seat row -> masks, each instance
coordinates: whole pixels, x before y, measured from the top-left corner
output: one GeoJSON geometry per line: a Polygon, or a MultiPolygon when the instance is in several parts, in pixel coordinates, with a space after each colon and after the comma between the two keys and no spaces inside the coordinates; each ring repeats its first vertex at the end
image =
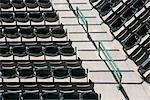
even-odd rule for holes
{"type": "Polygon", "coordinates": [[[52,56],[56,56],[60,55],[67,56],[71,56],[76,55],[76,50],[74,50],[74,48],[70,45],[62,46],[58,46],[54,44],[48,45],[38,45],[40,44],[32,45],[33,44],[25,45],[20,44],[18,45],[7,45],[2,43],[0,47],[0,56],[7,57],[12,55],[15,56],[23,57],[29,55],[29,56],[33,56],[38,57],[43,55],[52,56]]]}
{"type": "Polygon", "coordinates": [[[0,0],[0,7],[4,9],[8,9],[12,7],[14,7],[18,9],[20,9],[26,7],[31,8],[35,8],[39,6],[39,7],[44,8],[50,8],[52,5],[50,1],[51,0],[11,0],[13,1],[9,0],[0,0]]]}
{"type": "Polygon", "coordinates": [[[105,16],[107,14],[111,11],[113,7],[117,6],[122,0],[108,0],[110,1],[105,0],[101,0],[98,4],[95,5],[95,9],[98,11],[101,16],[105,16]]]}
{"type": "Polygon", "coordinates": [[[140,43],[141,40],[145,35],[150,34],[150,23],[146,22],[148,23],[145,23],[140,27],[137,29],[136,30],[136,31],[130,33],[130,36],[126,39],[124,39],[126,40],[122,42],[122,44],[126,50],[128,50],[132,48],[136,45],[140,43]]]}
{"type": "Polygon", "coordinates": [[[149,18],[150,12],[147,10],[144,11],[135,19],[126,27],[125,26],[125,30],[124,28],[116,37],[117,40],[121,42],[125,40],[127,36],[128,38],[130,34],[131,33],[133,32],[136,31],[137,27],[142,26],[146,21],[149,25],[150,21],[149,18]]]}
{"type": "Polygon", "coordinates": [[[15,21],[22,22],[26,22],[30,21],[37,22],[47,21],[48,22],[55,22],[59,20],[59,17],[57,13],[55,12],[57,11],[52,11],[40,12],[36,11],[38,12],[4,12],[4,11],[0,13],[0,21],[9,23],[13,23],[15,21]]]}
{"type": "MultiPolygon", "coordinates": [[[[37,67],[33,68],[32,66],[25,67],[27,66],[18,66],[18,68],[15,67],[17,66],[9,67],[4,66],[6,67],[1,66],[0,75],[1,73],[1,78],[5,80],[6,78],[6,80],[9,79],[7,80],[13,79],[18,77],[22,83],[22,80],[20,79],[28,79],[32,78],[33,79],[33,78],[42,79],[47,79],[51,78],[60,79],[70,78],[79,79],[85,78],[87,75],[87,73],[85,69],[81,67],[79,68],[64,68],[64,66],[59,66],[59,67],[57,66],[56,68],[56,66],[52,68],[47,67],[49,66],[41,67],[37,67]]],[[[34,83],[34,80],[32,80],[33,81],[34,83]]],[[[52,79],[51,82],[53,81],[52,79]]],[[[48,81],[50,81],[49,79],[48,81]]]]}
{"type": "Polygon", "coordinates": [[[18,27],[16,26],[12,26],[0,27],[0,38],[6,37],[9,38],[19,38],[17,37],[30,38],[38,37],[41,38],[47,38],[51,36],[57,38],[62,38],[67,36],[67,31],[65,30],[64,29],[62,25],[60,26],[49,27],[47,26],[33,26],[35,27],[29,26],[22,26],[18,27]]]}

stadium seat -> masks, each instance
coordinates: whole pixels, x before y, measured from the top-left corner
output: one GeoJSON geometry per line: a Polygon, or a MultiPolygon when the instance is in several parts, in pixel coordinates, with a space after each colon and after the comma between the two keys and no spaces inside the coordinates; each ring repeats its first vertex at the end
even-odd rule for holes
{"type": "Polygon", "coordinates": [[[6,90],[9,92],[6,92],[2,93],[2,97],[3,99],[1,100],[20,100],[21,99],[20,92],[21,91],[16,91],[6,90]]]}
{"type": "Polygon", "coordinates": [[[35,27],[35,33],[37,37],[42,38],[46,38],[50,37],[50,31],[49,27],[43,26],[38,26],[40,27],[35,27]]]}
{"type": "Polygon", "coordinates": [[[43,17],[41,12],[30,12],[29,15],[29,19],[34,22],[42,22],[43,21],[43,17]]]}
{"type": "Polygon", "coordinates": [[[85,93],[82,93],[82,100],[98,100],[98,94],[94,92],[89,92],[85,93]]]}
{"type": "Polygon", "coordinates": [[[145,35],[150,33],[150,26],[147,24],[144,25],[138,29],[139,30],[135,33],[137,34],[141,37],[144,37],[145,35]]]}
{"type": "Polygon", "coordinates": [[[3,67],[1,71],[2,77],[3,78],[4,78],[8,79],[17,77],[17,72],[15,68],[13,67],[9,67],[11,68],[7,67],[7,68],[3,67]]]}
{"type": "Polygon", "coordinates": [[[138,0],[133,4],[133,8],[134,7],[137,9],[141,9],[145,4],[148,0],[138,0]]]}
{"type": "Polygon", "coordinates": [[[36,57],[44,55],[43,54],[42,47],[37,45],[38,46],[31,46],[27,47],[27,54],[31,56],[35,56],[36,57]]]}
{"type": "Polygon", "coordinates": [[[15,26],[9,26],[11,27],[7,26],[9,27],[5,27],[3,33],[6,37],[11,38],[18,38],[19,36],[18,32],[18,28],[15,26]]]}
{"type": "Polygon", "coordinates": [[[76,53],[73,47],[71,46],[64,46],[60,48],[60,54],[64,56],[72,56],[76,54],[76,53]]]}
{"type": "Polygon", "coordinates": [[[33,27],[29,26],[21,26],[19,32],[22,37],[27,38],[31,38],[35,37],[35,33],[33,27]]]}
{"type": "Polygon", "coordinates": [[[44,90],[46,91],[43,90],[42,96],[43,100],[60,100],[61,96],[60,98],[60,93],[58,92],[48,91],[44,90]]]}
{"type": "Polygon", "coordinates": [[[7,57],[11,55],[10,53],[10,49],[8,45],[1,45],[0,48],[0,56],[7,57]]]}
{"type": "Polygon", "coordinates": [[[35,76],[33,69],[34,68],[28,67],[23,67],[19,66],[18,73],[19,71],[19,78],[23,79],[32,78],[34,76],[35,76]]]}
{"type": "Polygon", "coordinates": [[[51,46],[46,46],[44,50],[44,54],[48,56],[58,56],[59,54],[59,50],[57,46],[55,45],[49,45],[51,46]]]}
{"type": "Polygon", "coordinates": [[[63,100],[79,100],[80,98],[80,96],[78,92],[68,92],[68,90],[66,94],[64,91],[63,96],[63,100]]]}
{"type": "Polygon", "coordinates": [[[72,78],[80,79],[81,78],[85,78],[86,76],[86,74],[85,69],[81,68],[74,68],[76,69],[71,69],[71,72],[70,73],[72,78]]]}
{"type": "Polygon", "coordinates": [[[40,96],[39,91],[35,90],[36,91],[27,91],[27,90],[22,94],[23,100],[40,100],[40,96]]]}
{"type": "Polygon", "coordinates": [[[25,5],[29,8],[34,8],[38,7],[37,0],[25,0],[25,5]]]}
{"type": "Polygon", "coordinates": [[[53,72],[53,77],[57,79],[63,79],[69,77],[69,70],[65,68],[60,68],[62,69],[54,69],[53,72]]]}
{"type": "Polygon", "coordinates": [[[21,57],[26,56],[26,47],[24,45],[20,45],[18,46],[13,46],[11,52],[12,50],[12,54],[15,56],[17,56],[21,57]]]}
{"type": "Polygon", "coordinates": [[[17,8],[18,9],[24,8],[25,7],[24,0],[12,0],[12,3],[13,7],[17,8]]]}
{"type": "Polygon", "coordinates": [[[0,27],[0,38],[3,38],[4,36],[2,30],[4,28],[0,27]]]}
{"type": "Polygon", "coordinates": [[[51,3],[50,0],[38,0],[38,5],[42,8],[50,8],[51,7],[51,3]]]}
{"type": "Polygon", "coordinates": [[[45,78],[43,79],[51,77],[51,72],[50,68],[36,68],[36,77],[39,78],[45,78]]]}
{"type": "Polygon", "coordinates": [[[128,20],[129,19],[135,14],[136,10],[135,8],[131,7],[128,9],[122,14],[123,18],[126,18],[128,20]]]}
{"type": "Polygon", "coordinates": [[[12,7],[11,3],[10,5],[10,0],[0,0],[0,7],[4,9],[8,9],[12,7]]]}
{"type": "Polygon", "coordinates": [[[56,11],[52,12],[45,12],[43,13],[44,17],[43,15],[45,21],[51,22],[55,22],[59,20],[59,17],[56,13],[56,11]]]}
{"type": "Polygon", "coordinates": [[[12,23],[14,22],[14,16],[12,12],[1,12],[0,15],[1,19],[3,22],[12,23]]]}
{"type": "Polygon", "coordinates": [[[15,20],[19,22],[28,22],[29,21],[28,14],[25,12],[15,12],[15,20]]]}
{"type": "Polygon", "coordinates": [[[138,35],[134,34],[133,34],[129,37],[128,38],[128,39],[123,42],[123,45],[126,50],[129,50],[130,49],[139,43],[141,39],[138,35]]]}
{"type": "Polygon", "coordinates": [[[62,38],[66,36],[67,34],[67,33],[63,28],[62,26],[59,27],[50,29],[53,30],[51,32],[51,36],[52,36],[56,38],[62,38]]]}

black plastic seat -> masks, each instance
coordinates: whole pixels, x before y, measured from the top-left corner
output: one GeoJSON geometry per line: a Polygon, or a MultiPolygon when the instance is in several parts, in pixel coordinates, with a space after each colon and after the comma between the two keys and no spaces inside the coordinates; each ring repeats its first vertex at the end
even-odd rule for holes
{"type": "Polygon", "coordinates": [[[54,45],[49,45],[51,46],[46,46],[44,50],[44,54],[48,56],[55,56],[59,55],[59,51],[58,47],[54,45]]]}
{"type": "Polygon", "coordinates": [[[140,28],[136,33],[140,36],[142,37],[146,35],[147,33],[148,35],[148,31],[150,34],[150,27],[149,29],[148,25],[144,24],[146,25],[144,25],[141,27],[140,28]]]}
{"type": "Polygon", "coordinates": [[[50,8],[51,7],[51,3],[50,0],[38,0],[38,5],[42,8],[50,8]]]}
{"type": "Polygon", "coordinates": [[[147,3],[147,0],[138,0],[134,3],[133,7],[137,8],[135,9],[141,9],[144,5],[146,1],[147,3]]]}
{"type": "Polygon", "coordinates": [[[10,0],[0,0],[0,8],[7,9],[11,8],[13,6],[10,4],[10,0]]]}
{"type": "Polygon", "coordinates": [[[2,30],[4,28],[0,27],[0,38],[3,38],[4,36],[2,30]]]}
{"type": "Polygon", "coordinates": [[[136,45],[140,42],[140,37],[137,35],[134,34],[130,36],[127,40],[123,42],[123,45],[126,50],[128,50],[135,46],[136,45]]]}
{"type": "Polygon", "coordinates": [[[18,34],[18,28],[15,26],[11,26],[13,27],[6,27],[4,28],[4,32],[3,32],[6,37],[11,38],[17,38],[21,35],[18,34]]]}
{"type": "Polygon", "coordinates": [[[31,91],[32,92],[25,92],[22,94],[23,100],[40,100],[40,96],[39,92],[35,92],[31,91]]]}
{"type": "Polygon", "coordinates": [[[67,78],[69,75],[69,70],[65,68],[60,68],[62,69],[55,69],[53,70],[53,74],[54,78],[61,79],[67,78]]]}
{"type": "Polygon", "coordinates": [[[76,53],[73,47],[71,46],[64,46],[60,48],[60,54],[64,56],[72,56],[76,54],[76,53]]]}
{"type": "Polygon", "coordinates": [[[34,8],[38,7],[37,0],[25,0],[25,5],[29,8],[34,8]]]}
{"type": "Polygon", "coordinates": [[[7,57],[11,55],[9,46],[7,45],[1,45],[0,48],[0,56],[7,57]]]}
{"type": "Polygon", "coordinates": [[[132,7],[130,8],[127,10],[126,10],[122,16],[125,18],[129,19],[133,16],[136,11],[136,9],[132,7]]]}
{"type": "Polygon", "coordinates": [[[59,92],[43,92],[42,95],[43,100],[60,100],[60,96],[59,92]]]}
{"type": "Polygon", "coordinates": [[[52,28],[51,36],[57,38],[62,38],[66,36],[67,36],[67,32],[64,30],[62,26],[56,28],[52,28]]]}
{"type": "Polygon", "coordinates": [[[15,12],[15,20],[19,22],[28,22],[29,21],[28,14],[25,12],[15,12]]]}
{"type": "Polygon", "coordinates": [[[17,76],[17,72],[15,68],[8,68],[6,69],[7,68],[1,70],[1,71],[3,79],[4,78],[15,78],[17,76]]]}
{"type": "Polygon", "coordinates": [[[106,3],[100,8],[102,9],[98,9],[98,10],[100,14],[100,15],[104,16],[109,13],[112,8],[113,4],[110,2],[106,3]]]}
{"type": "Polygon", "coordinates": [[[47,78],[51,77],[51,70],[48,68],[38,68],[40,69],[36,69],[36,77],[39,78],[47,78]]]}
{"type": "Polygon", "coordinates": [[[124,23],[125,19],[121,17],[120,17],[116,19],[110,26],[111,31],[115,32],[116,31],[121,28],[121,27],[124,23]]]}
{"type": "Polygon", "coordinates": [[[18,70],[19,74],[19,77],[22,78],[30,78],[34,76],[35,76],[34,73],[34,72],[32,68],[19,68],[18,70]]]}
{"type": "Polygon", "coordinates": [[[12,52],[14,56],[18,56],[21,57],[26,56],[26,47],[22,45],[18,46],[13,46],[12,48],[12,52]]]}
{"type": "Polygon", "coordinates": [[[29,46],[27,50],[28,51],[28,55],[35,56],[36,57],[44,55],[43,54],[42,47],[40,46],[29,46]]]}
{"type": "Polygon", "coordinates": [[[78,79],[87,77],[86,76],[85,69],[81,68],[74,68],[76,69],[71,69],[71,72],[70,73],[72,78],[77,78],[78,79]]]}
{"type": "Polygon", "coordinates": [[[79,94],[78,92],[70,92],[68,93],[63,93],[63,100],[79,100],[80,99],[79,94]]]}
{"type": "Polygon", "coordinates": [[[43,16],[41,12],[30,12],[29,15],[29,19],[34,22],[42,22],[43,20],[43,16]]]}
{"type": "Polygon", "coordinates": [[[12,92],[6,92],[2,93],[2,97],[3,99],[1,100],[20,100],[20,96],[19,92],[13,91],[14,92],[10,91],[12,92]]]}
{"type": "Polygon", "coordinates": [[[50,37],[50,32],[49,27],[43,26],[38,26],[40,27],[35,27],[36,31],[35,32],[37,37],[43,38],[47,38],[50,37]]]}
{"type": "Polygon", "coordinates": [[[15,21],[14,18],[14,16],[12,12],[1,12],[0,15],[1,19],[3,22],[12,23],[15,21]]]}
{"type": "Polygon", "coordinates": [[[12,0],[12,3],[15,8],[20,9],[25,7],[24,0],[12,0]]]}
{"type": "Polygon", "coordinates": [[[34,38],[35,36],[33,27],[29,26],[25,27],[27,26],[22,26],[21,28],[20,26],[20,31],[19,32],[22,37],[27,38],[34,38]]]}
{"type": "Polygon", "coordinates": [[[44,12],[44,20],[50,22],[55,22],[59,20],[59,16],[57,15],[56,11],[52,12],[54,11],[50,12],[44,12]]]}
{"type": "Polygon", "coordinates": [[[82,99],[85,100],[98,100],[98,94],[94,92],[88,92],[86,93],[82,93],[82,99]]]}

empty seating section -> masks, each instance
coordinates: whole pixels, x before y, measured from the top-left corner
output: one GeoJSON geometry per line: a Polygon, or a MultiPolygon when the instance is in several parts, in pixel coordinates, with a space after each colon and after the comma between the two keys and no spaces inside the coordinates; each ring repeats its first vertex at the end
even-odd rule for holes
{"type": "Polygon", "coordinates": [[[51,0],[1,0],[0,3],[0,7],[4,9],[9,9],[7,8],[15,7],[16,9],[20,9],[25,7],[32,8],[40,7],[43,8],[50,8],[52,5],[50,1],[51,0]]]}
{"type": "Polygon", "coordinates": [[[35,83],[27,84],[29,83],[15,84],[11,84],[7,83],[5,84],[4,84],[0,87],[2,91],[1,90],[1,95],[0,97],[5,100],[13,100],[13,99],[17,100],[21,100],[21,97],[24,100],[99,100],[99,96],[94,90],[94,84],[92,83],[67,83],[61,84],[63,83],[56,83],[48,84],[40,83],[42,84],[35,83]]]}

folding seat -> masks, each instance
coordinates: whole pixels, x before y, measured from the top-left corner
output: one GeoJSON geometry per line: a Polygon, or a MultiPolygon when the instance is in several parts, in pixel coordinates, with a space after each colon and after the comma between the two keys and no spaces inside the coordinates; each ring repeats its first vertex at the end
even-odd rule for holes
{"type": "Polygon", "coordinates": [[[19,73],[19,77],[22,79],[26,79],[31,78],[35,76],[35,74],[32,67],[23,67],[19,66],[18,73],[19,73]]]}
{"type": "Polygon", "coordinates": [[[1,12],[0,15],[1,19],[3,22],[12,23],[15,21],[14,18],[14,16],[12,12],[1,12]]]}
{"type": "Polygon", "coordinates": [[[47,68],[36,68],[36,77],[39,78],[44,79],[52,77],[51,76],[51,69],[46,67],[47,68]]]}
{"type": "Polygon", "coordinates": [[[72,56],[76,54],[76,53],[73,47],[71,46],[64,46],[60,48],[60,54],[64,56],[72,56]]]}
{"type": "Polygon", "coordinates": [[[60,98],[60,93],[58,92],[49,91],[43,90],[42,92],[42,96],[43,100],[60,100],[61,96],[60,98]]]}
{"type": "Polygon", "coordinates": [[[17,26],[7,26],[9,27],[5,27],[3,33],[5,37],[12,38],[17,38],[21,35],[18,34],[18,30],[17,26]]]}
{"type": "Polygon", "coordinates": [[[19,22],[28,22],[29,20],[27,12],[15,12],[15,20],[19,22]]]}
{"type": "Polygon", "coordinates": [[[7,92],[2,93],[2,97],[3,99],[1,100],[20,100],[21,98],[20,94],[21,92],[22,91],[17,91],[7,90],[7,92]]]}
{"type": "Polygon", "coordinates": [[[125,18],[120,17],[116,19],[110,26],[111,31],[115,32],[116,31],[121,28],[125,21],[125,18]]]}
{"type": "Polygon", "coordinates": [[[40,96],[39,90],[30,91],[24,90],[26,91],[22,94],[23,100],[40,100],[41,97],[40,96]]]}
{"type": "Polygon", "coordinates": [[[17,46],[13,46],[12,49],[12,53],[14,56],[18,56],[21,57],[26,56],[26,47],[23,45],[19,45],[17,46]]]}
{"type": "Polygon", "coordinates": [[[29,8],[34,8],[38,7],[37,0],[25,0],[25,5],[29,8]]]}
{"type": "Polygon", "coordinates": [[[146,71],[150,70],[149,64],[150,66],[150,60],[148,63],[143,66],[141,65],[138,70],[140,73],[140,74],[144,74],[146,71]]]}
{"type": "Polygon", "coordinates": [[[85,69],[81,68],[74,68],[73,70],[72,68],[70,74],[72,78],[78,79],[85,78],[87,76],[86,73],[85,69]]]}
{"type": "Polygon", "coordinates": [[[63,26],[60,26],[58,27],[50,29],[53,30],[51,32],[51,36],[57,38],[62,38],[66,36],[67,36],[67,32],[63,29],[63,26]]]}
{"type": "Polygon", "coordinates": [[[0,38],[3,38],[4,37],[2,29],[4,28],[0,27],[0,38]]]}
{"type": "Polygon", "coordinates": [[[113,7],[117,6],[121,1],[122,0],[111,0],[111,3],[113,3],[113,7]]]}
{"type": "Polygon", "coordinates": [[[123,13],[122,16],[128,20],[129,19],[135,14],[136,10],[134,7],[131,7],[123,13]]]}
{"type": "Polygon", "coordinates": [[[55,22],[59,20],[59,17],[57,13],[55,12],[57,11],[53,11],[51,12],[45,12],[43,13],[44,17],[43,15],[45,21],[51,22],[55,22]]]}
{"type": "Polygon", "coordinates": [[[150,33],[150,29],[146,23],[145,25],[144,25],[141,27],[139,29],[136,33],[137,34],[141,37],[145,36],[146,34],[150,33]]]}
{"type": "Polygon", "coordinates": [[[57,79],[63,79],[68,77],[69,75],[69,70],[66,68],[61,68],[59,69],[53,69],[53,77],[57,79]]]}
{"type": "Polygon", "coordinates": [[[11,8],[12,6],[10,2],[10,0],[0,0],[0,8],[7,9],[11,8]]]}
{"type": "Polygon", "coordinates": [[[147,1],[148,3],[148,0],[137,0],[133,5],[133,7],[137,8],[135,9],[140,9],[144,6],[147,1]]]}
{"type": "Polygon", "coordinates": [[[82,93],[82,100],[98,100],[98,94],[94,92],[85,92],[87,93],[82,93]]]}
{"type": "Polygon", "coordinates": [[[25,7],[24,0],[12,0],[12,4],[15,8],[20,9],[25,7]]]}
{"type": "Polygon", "coordinates": [[[79,100],[80,98],[80,96],[78,92],[68,92],[67,90],[66,94],[64,91],[63,96],[63,100],[79,100]]]}
{"type": "Polygon", "coordinates": [[[35,56],[36,57],[44,55],[43,54],[42,48],[39,44],[39,47],[38,45],[34,46],[36,45],[27,47],[27,54],[31,56],[35,56]]]}
{"type": "Polygon", "coordinates": [[[113,6],[113,3],[110,2],[106,2],[100,9],[96,9],[98,10],[100,15],[104,16],[109,13],[113,6]]]}
{"type": "Polygon", "coordinates": [[[50,8],[52,4],[51,4],[50,0],[38,0],[38,5],[42,8],[50,8]]]}
{"type": "Polygon", "coordinates": [[[50,31],[49,27],[43,26],[39,26],[35,27],[35,32],[37,37],[42,38],[46,38],[50,37],[50,31]]]}
{"type": "Polygon", "coordinates": [[[64,62],[68,69],[69,68],[77,68],[82,66],[82,61],[79,57],[77,60],[68,60],[64,61],[64,62]]]}
{"type": "Polygon", "coordinates": [[[55,45],[51,45],[49,46],[45,46],[44,50],[44,54],[48,56],[58,56],[59,54],[59,50],[57,46],[55,45]]]}
{"type": "Polygon", "coordinates": [[[16,68],[12,67],[8,68],[10,67],[3,67],[1,70],[1,74],[3,78],[8,79],[17,77],[17,73],[16,68]]]}
{"type": "Polygon", "coordinates": [[[7,57],[11,55],[10,50],[10,49],[9,45],[0,45],[0,56],[7,57]]]}
{"type": "Polygon", "coordinates": [[[22,37],[27,38],[34,38],[35,36],[34,28],[30,26],[21,26],[19,32],[22,37]]]}
{"type": "Polygon", "coordinates": [[[30,12],[29,15],[29,19],[34,22],[42,22],[43,21],[43,17],[42,12],[30,12]]]}
{"type": "Polygon", "coordinates": [[[129,38],[122,43],[122,44],[126,50],[129,50],[130,49],[139,43],[141,39],[140,38],[138,35],[134,34],[132,34],[129,38]]]}

